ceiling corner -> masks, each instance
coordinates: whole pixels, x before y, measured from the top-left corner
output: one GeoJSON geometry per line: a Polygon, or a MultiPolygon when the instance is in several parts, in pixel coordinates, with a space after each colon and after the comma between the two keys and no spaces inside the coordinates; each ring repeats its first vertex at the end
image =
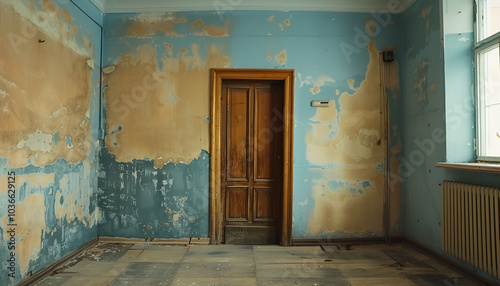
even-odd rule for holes
{"type": "Polygon", "coordinates": [[[90,2],[96,6],[102,13],[106,13],[105,4],[105,0],[90,0],[90,2]]]}

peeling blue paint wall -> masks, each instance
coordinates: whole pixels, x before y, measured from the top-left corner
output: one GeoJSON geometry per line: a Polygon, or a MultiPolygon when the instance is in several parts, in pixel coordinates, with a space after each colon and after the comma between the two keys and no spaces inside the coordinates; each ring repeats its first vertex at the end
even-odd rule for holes
{"type": "Polygon", "coordinates": [[[39,271],[97,236],[97,194],[98,154],[97,135],[99,124],[100,68],[101,28],[70,1],[3,1],[0,7],[2,29],[9,37],[2,37],[0,60],[3,64],[0,68],[0,99],[2,122],[0,129],[0,248],[0,285],[15,285],[22,279],[39,271]],[[88,75],[84,78],[75,79],[76,73],[69,72],[53,81],[53,75],[73,64],[73,68],[88,75]],[[87,81],[84,91],[67,85],[87,81]],[[12,51],[16,66],[9,66],[10,54],[4,51],[12,51]],[[26,68],[23,78],[17,77],[17,69],[26,68]],[[5,17],[7,12],[14,22],[6,23],[2,21],[5,17]],[[45,47],[57,47],[59,52],[48,51],[45,47]],[[69,137],[73,146],[66,144],[64,135],[69,137]],[[80,54],[81,50],[92,55],[87,58],[80,54]],[[47,81],[39,81],[40,74],[46,77],[47,81]],[[25,91],[21,95],[13,85],[25,91]],[[51,105],[54,99],[58,100],[59,105],[51,105]],[[9,24],[18,25],[11,30],[9,24]],[[32,94],[31,86],[37,89],[32,94]],[[10,145],[12,141],[22,143],[10,145]],[[22,26],[24,30],[15,30],[22,26]]]}
{"type": "Polygon", "coordinates": [[[155,169],[152,162],[148,160],[135,160],[129,163],[118,163],[107,149],[103,148],[100,159],[99,192],[99,206],[103,216],[99,226],[99,236],[113,236],[129,238],[144,238],[147,242],[159,238],[191,238],[208,237],[208,222],[209,157],[204,150],[198,159],[194,160],[188,165],[184,163],[177,164],[169,163],[159,169],[155,169]]]}
{"type": "Polygon", "coordinates": [[[443,48],[441,38],[440,7],[438,1],[416,1],[402,16],[403,26],[403,40],[404,50],[402,90],[404,98],[404,145],[403,150],[404,158],[401,167],[401,173],[403,184],[403,203],[404,231],[405,235],[435,249],[441,245],[441,197],[440,184],[444,177],[444,171],[435,167],[436,162],[446,161],[445,93],[443,48]],[[435,86],[431,92],[431,85],[435,86]],[[429,9],[430,13],[424,13],[429,9]]]}
{"type": "MultiPolygon", "coordinates": [[[[341,97],[351,97],[365,82],[374,82],[380,79],[379,70],[367,72],[370,63],[379,65],[379,52],[386,48],[396,50],[396,60],[402,60],[400,40],[400,17],[396,14],[375,14],[308,12],[242,11],[225,12],[190,12],[147,14],[111,14],[105,16],[104,65],[116,65],[116,71],[105,77],[104,97],[107,110],[107,139],[102,154],[99,204],[104,218],[100,225],[99,235],[132,237],[179,238],[197,236],[207,237],[208,209],[208,181],[202,180],[191,188],[174,185],[190,181],[190,174],[197,174],[203,178],[208,178],[209,166],[209,154],[201,150],[208,150],[209,127],[209,68],[218,67],[243,68],[275,68],[296,69],[295,92],[293,238],[314,238],[356,236],[382,236],[381,228],[368,226],[353,232],[323,227],[319,230],[311,231],[318,198],[313,191],[319,180],[326,180],[331,195],[340,192],[347,185],[357,190],[349,196],[362,199],[366,194],[382,194],[383,190],[365,178],[353,179],[321,174],[321,170],[327,170],[332,174],[343,171],[343,163],[334,161],[318,164],[306,158],[307,149],[311,146],[306,137],[319,122],[313,119],[318,109],[311,107],[311,100],[329,100],[338,106],[331,111],[342,115],[341,97]],[[173,216],[168,211],[176,208],[174,197],[186,196],[182,215],[187,229],[183,231],[172,222],[173,216]],[[196,102],[202,108],[197,114],[182,107],[182,101],[196,102]],[[139,200],[145,200],[152,204],[148,214],[141,213],[139,200]],[[149,106],[141,98],[139,90],[147,90],[145,97],[160,104],[149,106]],[[138,137],[150,144],[149,150],[142,150],[136,142],[138,137]],[[161,183],[168,176],[177,178],[172,187],[161,183]],[[157,85],[153,85],[155,76],[162,79],[157,85]],[[147,170],[141,175],[133,175],[138,170],[147,170]],[[185,124],[186,128],[178,131],[179,124],[185,124]],[[186,220],[190,216],[196,216],[194,221],[186,220]],[[190,130],[201,130],[190,135],[190,130]],[[189,94],[179,94],[190,89],[189,94]],[[195,141],[201,143],[191,148],[195,141]],[[171,187],[177,190],[169,193],[171,187]]],[[[388,89],[391,113],[389,149],[395,161],[391,172],[397,175],[399,162],[402,104],[397,89],[388,89]]],[[[369,215],[364,213],[373,202],[367,197],[359,207],[360,214],[344,217],[330,217],[347,225],[369,215]]],[[[399,195],[393,212],[392,233],[399,233],[399,195]]],[[[359,94],[355,98],[376,97],[378,105],[379,85],[373,89],[359,94]]],[[[399,86],[398,61],[392,63],[392,84],[399,86]]],[[[368,169],[377,174],[383,166],[373,163],[368,169]]],[[[336,132],[334,126],[328,137],[335,138],[336,132]]],[[[350,138],[356,141],[359,129],[350,138]]],[[[332,112],[326,117],[337,118],[332,112]]],[[[376,144],[366,143],[369,149],[376,144]]],[[[375,217],[381,223],[382,215],[375,217]]]]}
{"type": "Polygon", "coordinates": [[[442,250],[441,233],[442,214],[441,181],[448,180],[496,187],[500,186],[500,175],[485,173],[434,168],[437,162],[467,162],[475,160],[473,141],[475,135],[473,61],[473,1],[448,1],[417,1],[402,15],[403,23],[402,33],[405,57],[403,62],[404,128],[404,156],[402,165],[404,234],[409,238],[447,257],[466,268],[477,272],[486,278],[498,283],[497,279],[446,253],[442,250]],[[426,22],[430,21],[429,37],[426,41],[426,22]],[[424,93],[426,100],[420,100],[424,93]],[[429,7],[433,7],[428,14],[429,7]],[[419,85],[426,82],[426,86],[419,85]],[[435,84],[432,91],[431,84],[435,84]]]}

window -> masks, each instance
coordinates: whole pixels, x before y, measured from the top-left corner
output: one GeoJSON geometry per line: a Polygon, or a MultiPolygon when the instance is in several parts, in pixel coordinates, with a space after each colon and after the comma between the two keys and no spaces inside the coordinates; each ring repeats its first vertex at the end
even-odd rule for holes
{"type": "Polygon", "coordinates": [[[500,46],[500,0],[476,0],[477,4],[476,27],[476,43],[475,47],[476,59],[476,82],[477,104],[477,154],[478,160],[491,161],[500,161],[500,46]]]}

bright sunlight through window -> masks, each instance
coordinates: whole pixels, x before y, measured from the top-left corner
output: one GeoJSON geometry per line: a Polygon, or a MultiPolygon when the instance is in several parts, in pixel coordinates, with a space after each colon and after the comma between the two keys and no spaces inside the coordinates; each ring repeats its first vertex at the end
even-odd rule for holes
{"type": "Polygon", "coordinates": [[[477,66],[476,65],[477,109],[477,154],[478,160],[491,161],[500,161],[500,50],[499,46],[500,42],[500,0],[477,0],[476,31],[476,47],[475,47],[477,66]]]}

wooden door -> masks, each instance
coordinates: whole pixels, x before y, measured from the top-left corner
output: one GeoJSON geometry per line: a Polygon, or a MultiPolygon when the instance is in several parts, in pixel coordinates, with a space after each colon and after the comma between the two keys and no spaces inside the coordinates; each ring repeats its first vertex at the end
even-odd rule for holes
{"type": "Polygon", "coordinates": [[[282,187],[283,129],[283,83],[279,81],[240,81],[231,80],[222,82],[221,114],[222,124],[221,133],[222,153],[221,176],[221,192],[223,196],[224,228],[224,242],[230,244],[273,244],[278,243],[281,218],[282,187]]]}

